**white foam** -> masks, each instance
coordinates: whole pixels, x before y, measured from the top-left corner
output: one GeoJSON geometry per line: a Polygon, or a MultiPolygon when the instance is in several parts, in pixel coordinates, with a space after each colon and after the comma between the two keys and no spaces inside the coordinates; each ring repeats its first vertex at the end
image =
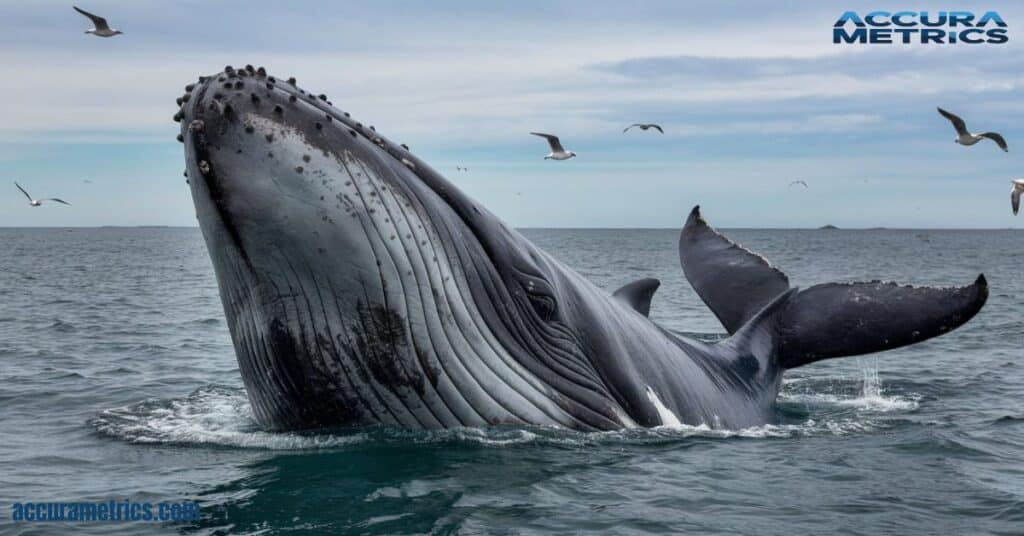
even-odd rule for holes
{"type": "Polygon", "coordinates": [[[768,424],[738,429],[728,429],[714,428],[705,423],[697,426],[682,424],[656,427],[652,433],[660,434],[660,438],[690,438],[697,437],[722,439],[735,438],[764,439],[789,438],[802,436],[833,435],[846,435],[852,433],[868,431],[874,427],[866,422],[854,419],[830,420],[820,422],[810,419],[802,423],[794,424],[768,424]]]}
{"type": "Polygon", "coordinates": [[[93,420],[93,424],[100,432],[136,443],[178,443],[219,445],[278,450],[329,448],[366,440],[364,434],[342,435],[275,433],[259,430],[244,391],[206,386],[183,399],[176,399],[168,402],[148,401],[138,405],[106,410],[93,420]]]}

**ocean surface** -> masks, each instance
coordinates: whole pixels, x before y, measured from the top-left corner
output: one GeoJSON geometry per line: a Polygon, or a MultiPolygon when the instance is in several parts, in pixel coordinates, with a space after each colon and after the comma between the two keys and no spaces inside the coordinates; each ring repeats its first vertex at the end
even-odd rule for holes
{"type": "MultiPolygon", "coordinates": [[[[775,424],[738,431],[687,426],[588,434],[541,428],[470,429],[430,432],[370,429],[331,433],[266,433],[255,424],[242,386],[209,259],[198,229],[0,229],[0,534],[569,534],[603,532],[618,534],[1024,534],[1024,233],[1018,231],[804,230],[729,230],[728,235],[786,270],[795,285],[877,279],[942,286],[967,284],[984,271],[992,291],[987,305],[972,322],[947,336],[884,354],[822,362],[787,373],[775,424]],[[12,502],[107,500],[198,500],[202,518],[194,523],[13,524],[12,502]]],[[[525,230],[527,236],[608,291],[642,276],[662,279],[650,316],[667,327],[709,339],[719,338],[723,330],[687,284],[679,267],[674,230],[525,230]]]]}

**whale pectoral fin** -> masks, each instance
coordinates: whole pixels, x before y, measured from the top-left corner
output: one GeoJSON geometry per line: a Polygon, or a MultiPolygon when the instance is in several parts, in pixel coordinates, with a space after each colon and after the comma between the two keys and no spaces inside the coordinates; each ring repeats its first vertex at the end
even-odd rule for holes
{"type": "Polygon", "coordinates": [[[880,282],[818,285],[799,292],[789,298],[783,308],[775,314],[776,345],[775,349],[778,366],[789,369],[824,359],[871,353],[916,343],[948,332],[967,322],[981,309],[989,294],[985,277],[981,274],[974,284],[958,288],[918,288],[880,282]]]}
{"type": "Polygon", "coordinates": [[[651,302],[653,295],[660,285],[660,280],[653,278],[644,278],[628,284],[620,288],[613,293],[613,296],[625,303],[638,312],[645,316],[649,315],[651,302]]]}
{"type": "Polygon", "coordinates": [[[691,212],[679,238],[679,256],[684,273],[698,295],[712,311],[730,334],[734,333],[762,309],[789,288],[789,281],[786,275],[771,265],[764,258],[745,249],[727,238],[708,225],[701,215],[697,205],[691,212]]]}

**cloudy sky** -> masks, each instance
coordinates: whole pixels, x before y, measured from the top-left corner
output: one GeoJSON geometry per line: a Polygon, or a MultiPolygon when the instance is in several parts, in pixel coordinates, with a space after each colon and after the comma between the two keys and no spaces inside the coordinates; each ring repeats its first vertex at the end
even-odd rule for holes
{"type": "Polygon", "coordinates": [[[81,7],[104,15],[126,35],[104,40],[81,33],[89,24],[64,2],[0,0],[0,63],[8,73],[0,81],[0,226],[137,225],[196,225],[191,200],[182,176],[183,155],[171,117],[184,84],[229,65],[261,64],[278,77],[296,76],[304,88],[327,94],[337,106],[413,150],[510,223],[522,227],[677,227],[695,203],[720,227],[815,227],[828,223],[844,227],[1022,227],[1009,210],[1010,179],[1024,176],[1024,5],[1007,2],[728,2],[561,2],[398,1],[348,2],[82,0],[81,7]],[[1008,45],[833,45],[831,26],[844,10],[949,10],[998,11],[1010,26],[1008,45]],[[937,104],[962,115],[975,130],[1001,130],[1011,146],[1007,155],[988,142],[967,148],[953,144],[954,130],[934,111],[937,104]],[[579,157],[567,162],[542,161],[547,147],[530,130],[556,132],[579,157]],[[16,180],[37,197],[61,196],[75,205],[31,208],[12,183],[16,180]],[[621,130],[635,121],[660,122],[666,134],[621,130]],[[810,189],[788,186],[794,179],[808,182],[810,189]]]}

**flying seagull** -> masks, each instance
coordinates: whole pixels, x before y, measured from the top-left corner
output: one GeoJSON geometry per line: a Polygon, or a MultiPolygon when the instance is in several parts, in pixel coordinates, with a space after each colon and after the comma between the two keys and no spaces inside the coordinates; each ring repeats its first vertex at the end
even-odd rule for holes
{"type": "Polygon", "coordinates": [[[806,182],[802,180],[794,180],[796,181],[792,181],[789,185],[791,187],[794,185],[800,184],[804,186],[805,188],[809,188],[806,182]]]}
{"type": "Polygon", "coordinates": [[[573,151],[568,151],[563,148],[558,137],[554,135],[535,132],[529,132],[533,135],[545,138],[550,145],[551,151],[544,159],[563,160],[567,160],[578,155],[573,151]]]}
{"type": "Polygon", "coordinates": [[[74,10],[90,19],[94,25],[94,28],[86,30],[85,33],[107,38],[123,33],[122,31],[110,28],[105,18],[95,15],[81,9],[76,6],[73,6],[74,10]]]}
{"type": "Polygon", "coordinates": [[[664,133],[663,129],[659,125],[651,123],[649,124],[639,123],[635,123],[623,129],[623,134],[632,128],[637,127],[644,131],[653,128],[657,130],[661,133],[664,133]]]}
{"type": "Polygon", "coordinates": [[[985,132],[978,134],[974,134],[968,131],[963,119],[941,108],[937,108],[938,112],[952,123],[959,137],[955,138],[955,143],[967,146],[974,145],[983,138],[988,138],[994,141],[1004,152],[1008,152],[1007,144],[1004,138],[1000,134],[993,132],[985,132]]]}
{"type": "Polygon", "coordinates": [[[41,205],[43,201],[53,201],[61,203],[70,206],[70,203],[60,199],[56,198],[46,198],[37,200],[32,198],[19,184],[15,182],[15,184],[20,191],[27,197],[30,202],[30,206],[37,207],[41,205]]]}
{"type": "Polygon", "coordinates": [[[1010,193],[1011,199],[1012,214],[1017,215],[1020,205],[1020,198],[1022,193],[1024,193],[1024,179],[1017,179],[1012,181],[1013,186],[1010,193]]]}

